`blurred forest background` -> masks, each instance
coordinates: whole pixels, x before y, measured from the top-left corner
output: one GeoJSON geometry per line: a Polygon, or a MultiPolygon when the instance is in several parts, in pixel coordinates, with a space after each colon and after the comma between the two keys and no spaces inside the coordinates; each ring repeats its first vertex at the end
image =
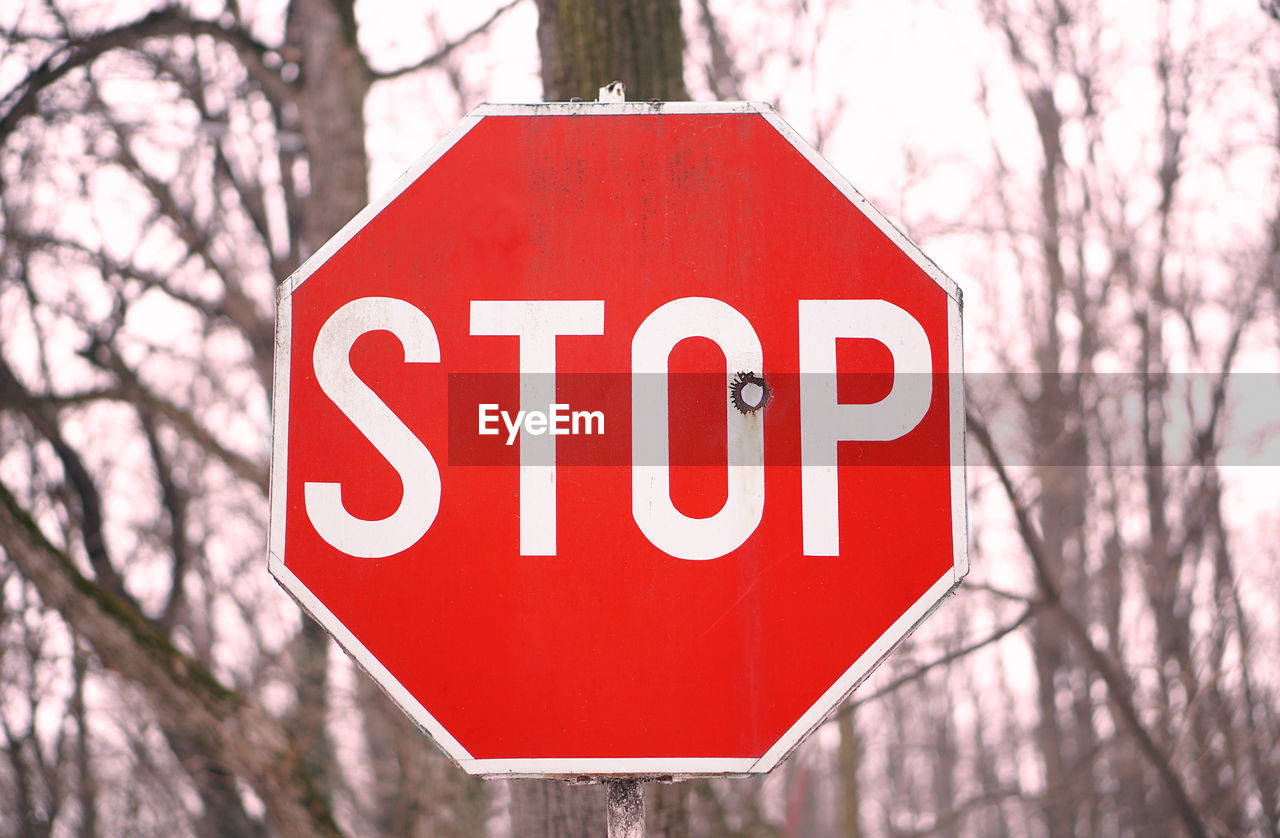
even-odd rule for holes
{"type": "Polygon", "coordinates": [[[274,287],[469,108],[484,100],[595,98],[598,86],[621,77],[632,99],[766,99],[944,267],[966,293],[972,572],[959,594],[786,763],[767,778],[649,786],[649,834],[666,838],[928,836],[1280,836],[1280,501],[1274,423],[1280,419],[1280,9],[1273,0],[905,0],[522,0],[444,4],[339,0],[186,0],[175,3],[8,0],[0,19],[0,836],[603,836],[601,787],[471,780],[439,755],[269,579],[265,561],[274,287]]]}

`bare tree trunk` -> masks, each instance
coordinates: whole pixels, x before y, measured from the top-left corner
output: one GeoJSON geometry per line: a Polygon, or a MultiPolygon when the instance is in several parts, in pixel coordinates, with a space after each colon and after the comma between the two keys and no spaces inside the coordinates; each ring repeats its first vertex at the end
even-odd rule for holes
{"type": "Polygon", "coordinates": [[[863,834],[860,815],[861,803],[861,791],[858,775],[858,768],[861,761],[861,747],[856,724],[856,714],[850,710],[839,717],[840,742],[838,746],[837,759],[838,783],[841,791],[840,834],[841,838],[862,838],[863,834]]]}
{"type": "MultiPolygon", "coordinates": [[[[556,102],[576,98],[595,100],[599,88],[617,79],[625,83],[629,100],[683,100],[689,98],[683,79],[684,42],[679,0],[538,0],[539,17],[538,32],[544,99],[556,102]]],[[[524,838],[595,838],[605,833],[604,788],[595,785],[577,786],[555,781],[514,781],[511,787],[513,833],[524,838]]],[[[665,790],[649,796],[656,809],[648,814],[650,824],[661,824],[661,835],[673,837],[687,835],[687,792],[665,790]]]]}
{"type": "Polygon", "coordinates": [[[689,810],[691,790],[689,781],[678,781],[673,783],[650,783],[646,797],[649,811],[646,822],[647,835],[651,838],[690,838],[689,810]]]}
{"type": "Polygon", "coordinates": [[[518,780],[511,783],[512,808],[512,834],[521,838],[598,838],[606,833],[605,789],[602,785],[571,785],[560,781],[538,780],[518,780]]]}
{"type": "Polygon", "coordinates": [[[77,779],[77,800],[80,811],[79,834],[81,838],[95,838],[99,834],[98,819],[97,786],[90,745],[90,733],[84,693],[85,679],[88,666],[87,656],[78,653],[73,659],[73,691],[70,705],[75,726],[75,756],[77,779]]]}
{"type": "MultiPolygon", "coordinates": [[[[368,203],[364,106],[372,78],[358,48],[353,0],[294,0],[289,7],[285,41],[298,57],[301,75],[298,96],[298,118],[308,162],[310,195],[300,212],[298,227],[304,258],[312,254],[368,203]]],[[[295,665],[298,682],[298,697],[293,720],[302,752],[317,788],[324,794],[333,791],[333,750],[326,730],[330,637],[307,616],[304,624],[295,644],[295,665]]]]}
{"type": "Polygon", "coordinates": [[[684,100],[689,98],[683,79],[684,40],[679,0],[538,0],[539,17],[538,34],[545,101],[564,101],[575,97],[594,101],[599,88],[617,79],[625,83],[629,100],[684,100]]]}
{"type": "Polygon", "coordinates": [[[374,809],[369,819],[379,834],[394,838],[477,838],[485,833],[488,797],[484,781],[467,775],[436,750],[430,742],[369,678],[359,674],[356,690],[363,717],[363,727],[374,775],[374,809]]]}

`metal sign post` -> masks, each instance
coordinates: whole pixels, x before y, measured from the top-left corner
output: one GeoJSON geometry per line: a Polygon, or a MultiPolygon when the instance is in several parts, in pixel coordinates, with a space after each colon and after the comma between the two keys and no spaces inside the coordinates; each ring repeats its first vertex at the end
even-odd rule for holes
{"type": "Polygon", "coordinates": [[[605,781],[607,806],[607,838],[645,838],[645,819],[643,793],[643,781],[632,778],[610,779],[605,781]]]}

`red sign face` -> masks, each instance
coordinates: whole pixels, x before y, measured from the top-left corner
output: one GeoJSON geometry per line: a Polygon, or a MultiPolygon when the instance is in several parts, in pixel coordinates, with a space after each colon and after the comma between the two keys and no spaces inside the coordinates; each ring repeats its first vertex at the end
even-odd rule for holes
{"type": "Polygon", "coordinates": [[[280,288],[269,560],[273,575],[467,772],[490,775],[735,774],[766,772],[781,761],[961,579],[967,569],[963,473],[959,290],[765,105],[583,104],[482,106],[280,288]]]}

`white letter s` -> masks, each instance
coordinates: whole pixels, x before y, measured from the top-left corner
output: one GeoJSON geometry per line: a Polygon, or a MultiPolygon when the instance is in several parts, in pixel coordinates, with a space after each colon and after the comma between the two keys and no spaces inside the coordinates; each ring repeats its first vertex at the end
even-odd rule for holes
{"type": "Polygon", "coordinates": [[[348,555],[365,558],[384,558],[409,548],[425,534],[438,514],[441,492],[440,472],[429,450],[392,411],[352,370],[348,353],[358,338],[371,331],[388,330],[403,344],[405,363],[440,362],[440,351],[435,329],[425,314],[406,301],[387,297],[365,297],[347,303],[330,316],[318,333],[313,352],[313,364],[318,385],[397,472],[404,486],[401,501],[393,515],[376,521],[353,517],[343,506],[341,483],[309,482],[304,485],[306,513],[321,539],[348,555]]]}

